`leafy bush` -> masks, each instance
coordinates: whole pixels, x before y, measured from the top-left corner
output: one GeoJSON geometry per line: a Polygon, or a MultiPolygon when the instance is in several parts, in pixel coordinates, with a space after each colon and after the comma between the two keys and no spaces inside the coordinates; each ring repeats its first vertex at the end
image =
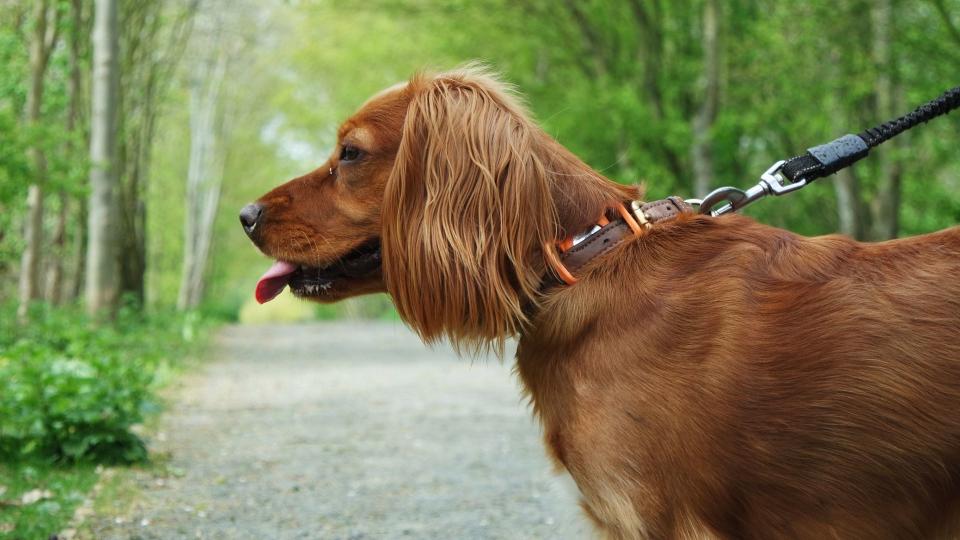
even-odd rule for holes
{"type": "Polygon", "coordinates": [[[144,316],[133,310],[122,310],[113,325],[98,325],[91,322],[77,308],[58,309],[37,305],[29,325],[16,325],[12,308],[4,308],[0,324],[0,459],[10,460],[40,458],[60,461],[135,462],[147,457],[144,444],[133,428],[158,407],[155,391],[170,370],[187,352],[188,336],[184,318],[165,314],[144,316]]]}

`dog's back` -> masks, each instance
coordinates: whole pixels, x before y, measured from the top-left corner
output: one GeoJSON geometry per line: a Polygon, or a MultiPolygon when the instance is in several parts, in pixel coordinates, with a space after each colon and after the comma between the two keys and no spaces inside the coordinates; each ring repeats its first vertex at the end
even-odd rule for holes
{"type": "Polygon", "coordinates": [[[928,538],[959,494],[960,455],[960,279],[960,228],[939,233],[877,244],[857,244],[840,237],[804,239],[768,253],[769,274],[756,267],[743,304],[743,336],[736,410],[740,413],[731,453],[742,451],[734,484],[742,492],[729,494],[744,507],[745,524],[756,530],[783,530],[787,536],[928,538]]]}
{"type": "Polygon", "coordinates": [[[545,424],[551,453],[578,479],[588,513],[614,537],[695,537],[706,534],[735,538],[928,538],[940,526],[957,498],[960,461],[960,229],[878,244],[860,244],[842,237],[804,238],[738,217],[714,219],[700,217],[677,221],[623,247],[592,269],[578,285],[556,295],[520,346],[519,366],[545,424]]]}

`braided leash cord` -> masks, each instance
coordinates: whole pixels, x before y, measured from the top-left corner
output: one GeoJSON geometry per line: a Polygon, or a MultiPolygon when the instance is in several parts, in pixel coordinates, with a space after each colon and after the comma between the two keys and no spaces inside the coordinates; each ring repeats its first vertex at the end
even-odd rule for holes
{"type": "Polygon", "coordinates": [[[898,135],[908,129],[937,117],[943,115],[960,106],[960,86],[946,92],[939,97],[918,107],[913,111],[899,118],[866,130],[859,134],[859,137],[865,141],[870,148],[874,147],[898,135]]]}
{"type": "Polygon", "coordinates": [[[698,204],[700,213],[716,216],[736,211],[767,195],[783,195],[800,189],[812,181],[832,174],[867,156],[869,150],[909,129],[960,107],[960,86],[947,91],[937,98],[918,107],[908,114],[865,131],[858,135],[848,134],[828,143],[809,148],[806,153],[788,160],[775,162],[762,176],[758,184],[746,190],[729,187],[718,188],[706,195],[702,199],[690,200],[698,204]]]}
{"type": "Polygon", "coordinates": [[[826,144],[808,149],[807,153],[787,160],[780,171],[791,183],[803,180],[810,181],[830,175],[865,157],[869,150],[909,129],[960,107],[960,86],[947,91],[937,98],[918,107],[908,114],[866,130],[858,135],[846,135],[826,144]]]}

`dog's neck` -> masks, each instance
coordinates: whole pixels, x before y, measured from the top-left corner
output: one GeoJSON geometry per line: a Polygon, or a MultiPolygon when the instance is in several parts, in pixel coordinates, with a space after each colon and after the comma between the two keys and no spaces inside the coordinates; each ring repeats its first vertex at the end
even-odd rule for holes
{"type": "MultiPolygon", "coordinates": [[[[575,155],[546,134],[541,132],[541,139],[534,149],[539,152],[547,174],[555,226],[555,230],[545,236],[555,242],[593,229],[599,218],[616,204],[638,199],[643,194],[640,186],[627,186],[613,182],[587,165],[575,155]]],[[[551,253],[542,253],[538,258],[542,259],[544,265],[535,269],[542,277],[537,298],[527,297],[524,302],[524,313],[529,324],[535,318],[544,295],[558,282],[555,273],[548,261],[551,253]]],[[[555,259],[558,253],[554,244],[543,248],[552,252],[555,259]]]]}
{"type": "Polygon", "coordinates": [[[559,227],[557,240],[579,233],[592,227],[603,213],[614,204],[641,198],[641,189],[637,186],[625,186],[611,181],[587,165],[571,152],[544,133],[542,144],[551,181],[551,193],[559,227]]]}
{"type": "Polygon", "coordinates": [[[537,308],[548,266],[546,249],[555,250],[555,242],[589,228],[612,205],[638,198],[638,189],[619,185],[597,173],[528,120],[517,114],[511,116],[498,107],[490,113],[496,133],[496,144],[476,140],[474,147],[457,149],[444,159],[399,153],[392,182],[398,185],[424,184],[422,191],[405,190],[405,197],[384,201],[394,219],[383,235],[385,277],[388,289],[403,318],[427,341],[443,337],[469,349],[490,345],[501,351],[505,340],[522,332],[529,322],[528,305],[537,308]],[[424,288],[432,295],[424,298],[424,288]]]}

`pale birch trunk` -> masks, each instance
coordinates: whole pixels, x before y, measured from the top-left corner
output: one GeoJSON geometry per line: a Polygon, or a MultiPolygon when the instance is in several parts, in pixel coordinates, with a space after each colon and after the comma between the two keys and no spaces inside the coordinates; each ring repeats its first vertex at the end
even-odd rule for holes
{"type": "Polygon", "coordinates": [[[838,220],[838,228],[841,233],[860,240],[864,239],[863,220],[861,213],[861,205],[859,185],[859,180],[851,169],[845,169],[838,172],[833,181],[837,202],[838,220]]]}
{"type": "MultiPolygon", "coordinates": [[[[148,209],[146,194],[149,190],[150,170],[157,115],[191,30],[199,0],[180,0],[164,2],[129,2],[124,4],[124,18],[128,23],[118,37],[123,54],[120,59],[121,85],[118,132],[123,135],[118,144],[118,157],[115,169],[119,178],[116,199],[120,233],[117,242],[122,252],[118,280],[120,293],[142,304],[146,302],[147,245],[148,239],[146,224],[148,209]]],[[[221,9],[232,10],[232,4],[225,4],[221,9]]]]}
{"type": "MultiPolygon", "coordinates": [[[[645,2],[641,0],[630,0],[628,3],[633,16],[636,30],[641,37],[636,56],[636,62],[641,71],[642,83],[642,91],[655,121],[662,122],[666,116],[668,107],[662,89],[662,63],[669,60],[667,52],[665,35],[663,31],[665,14],[661,2],[645,2]]],[[[689,180],[690,174],[686,165],[686,160],[665,141],[659,141],[657,151],[674,178],[676,185],[683,185],[689,180]]]]}
{"type": "Polygon", "coordinates": [[[63,263],[66,253],[66,228],[68,216],[69,197],[64,190],[59,190],[58,195],[58,205],[57,216],[54,231],[51,239],[52,255],[47,271],[45,300],[55,305],[62,303],[63,297],[63,263]]]}
{"type": "Polygon", "coordinates": [[[84,293],[86,271],[87,249],[88,214],[87,210],[88,200],[84,198],[77,201],[76,221],[77,225],[77,230],[72,238],[72,251],[73,255],[70,267],[74,270],[69,275],[64,287],[66,300],[73,300],[81,297],[84,293]]]}
{"type": "Polygon", "coordinates": [[[227,55],[222,44],[215,37],[210,57],[198,63],[190,80],[190,153],[187,177],[187,190],[182,277],[177,305],[180,310],[194,309],[202,302],[204,292],[206,271],[213,237],[213,229],[220,197],[224,165],[224,156],[221,142],[223,135],[223,109],[221,101],[221,92],[227,65],[227,55]]]}
{"type": "MultiPolygon", "coordinates": [[[[27,214],[24,225],[24,235],[25,245],[21,260],[19,287],[19,305],[17,314],[21,322],[25,320],[30,302],[41,297],[41,254],[43,235],[43,185],[47,172],[46,157],[38,142],[29,149],[35,177],[28,188],[27,203],[27,214]]],[[[36,0],[34,12],[34,29],[31,41],[29,58],[30,68],[30,82],[26,102],[25,126],[29,129],[39,125],[44,89],[44,81],[50,54],[55,45],[57,33],[57,22],[55,5],[51,8],[48,0],[36,0]]]]}
{"type": "MultiPolygon", "coordinates": [[[[82,30],[82,0],[71,0],[70,6],[72,25],[69,52],[68,107],[66,121],[66,129],[72,138],[66,145],[67,155],[73,155],[77,138],[81,88],[80,53],[80,34],[82,30]]],[[[67,257],[67,224],[71,198],[65,190],[61,189],[58,195],[59,207],[53,239],[55,255],[49,263],[47,279],[47,300],[55,304],[60,304],[72,296],[70,287],[65,286],[64,268],[67,257]]],[[[79,273],[79,267],[73,267],[73,273],[79,273]]]]}
{"type": "MultiPolygon", "coordinates": [[[[869,218],[868,211],[861,196],[861,183],[855,168],[847,168],[838,172],[831,182],[835,192],[837,206],[838,228],[839,232],[859,240],[866,240],[869,218]]],[[[849,106],[841,96],[835,96],[830,102],[832,131],[837,134],[842,133],[849,129],[850,116],[844,112],[849,106]]],[[[829,67],[828,75],[839,79],[843,76],[839,68],[841,60],[839,51],[832,51],[829,67]]]]}
{"type": "Polygon", "coordinates": [[[119,264],[116,197],[118,186],[116,171],[117,144],[118,52],[117,0],[96,0],[93,39],[93,69],[91,99],[92,103],[91,126],[91,153],[90,192],[88,214],[88,252],[86,264],[86,298],[88,311],[92,314],[111,312],[117,307],[118,297],[119,264]]]}
{"type": "MultiPolygon", "coordinates": [[[[887,121],[900,114],[897,107],[896,64],[892,50],[892,44],[894,32],[894,0],[876,0],[871,6],[871,18],[873,34],[872,43],[873,56],[877,69],[875,88],[876,104],[875,110],[878,116],[878,121],[887,121]]],[[[873,240],[882,240],[896,237],[899,231],[899,208],[900,204],[902,167],[896,155],[896,150],[901,144],[905,134],[886,143],[881,151],[876,152],[871,156],[877,163],[878,192],[873,204],[872,235],[873,240]]]]}
{"type": "Polygon", "coordinates": [[[711,132],[716,119],[719,99],[719,82],[720,62],[719,57],[718,4],[717,0],[706,0],[703,9],[702,32],[703,60],[702,82],[704,86],[703,101],[693,121],[692,159],[694,174],[693,193],[695,197],[701,197],[708,193],[715,180],[715,175],[711,142],[711,132]]]}

